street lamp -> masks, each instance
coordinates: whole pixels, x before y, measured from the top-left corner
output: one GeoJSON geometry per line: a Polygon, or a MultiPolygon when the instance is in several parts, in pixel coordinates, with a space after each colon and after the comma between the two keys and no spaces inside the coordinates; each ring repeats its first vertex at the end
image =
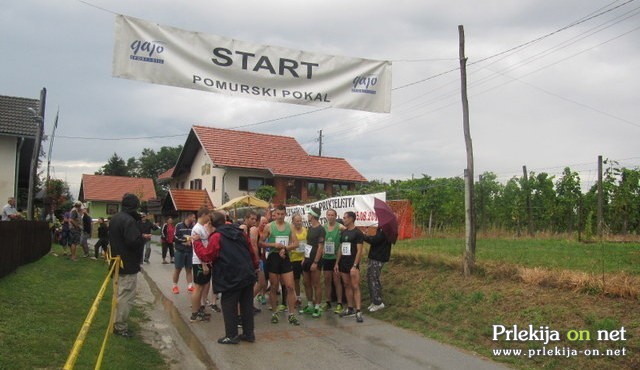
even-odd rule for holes
{"type": "Polygon", "coordinates": [[[40,150],[42,132],[43,130],[44,119],[37,113],[35,109],[28,107],[27,110],[33,114],[33,118],[37,128],[33,151],[32,150],[32,155],[29,179],[28,195],[27,202],[27,220],[33,220],[33,208],[35,184],[35,180],[37,172],[38,158],[40,150]]]}

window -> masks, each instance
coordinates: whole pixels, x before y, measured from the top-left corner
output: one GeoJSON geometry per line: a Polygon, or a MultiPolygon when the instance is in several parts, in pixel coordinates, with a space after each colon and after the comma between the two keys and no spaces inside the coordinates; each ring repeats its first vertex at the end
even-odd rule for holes
{"type": "Polygon", "coordinates": [[[239,176],[239,190],[248,191],[253,191],[257,190],[260,186],[265,185],[265,180],[264,178],[254,177],[245,177],[241,176],[240,178],[239,176]]]}
{"type": "Polygon", "coordinates": [[[201,190],[202,188],[202,180],[200,179],[195,179],[190,181],[190,189],[195,190],[201,190]]]}
{"type": "Polygon", "coordinates": [[[212,178],[212,182],[211,191],[215,191],[216,189],[216,176],[213,176],[212,178]]]}
{"type": "Polygon", "coordinates": [[[348,184],[340,183],[334,183],[332,186],[333,193],[334,195],[338,193],[338,192],[345,191],[349,190],[349,186],[348,184]]]}
{"type": "Polygon", "coordinates": [[[119,205],[116,203],[107,203],[106,207],[106,211],[107,215],[115,215],[118,211],[119,205]]]}
{"type": "Polygon", "coordinates": [[[325,193],[325,183],[317,182],[307,182],[307,195],[310,197],[314,197],[316,198],[325,193]]]}

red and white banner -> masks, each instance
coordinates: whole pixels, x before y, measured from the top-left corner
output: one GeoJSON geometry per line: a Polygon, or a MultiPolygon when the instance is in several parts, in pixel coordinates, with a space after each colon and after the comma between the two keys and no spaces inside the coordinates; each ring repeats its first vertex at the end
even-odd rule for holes
{"type": "Polygon", "coordinates": [[[117,15],[115,25],[115,41],[113,61],[113,76],[153,83],[276,102],[325,107],[333,107],[389,113],[391,105],[391,62],[348,57],[317,54],[304,51],[254,43],[188,31],[122,15],[117,15]]]}
{"type": "Polygon", "coordinates": [[[286,208],[286,214],[285,221],[290,222],[293,215],[298,214],[303,215],[303,222],[305,226],[309,226],[306,214],[307,214],[310,207],[317,207],[321,210],[320,223],[326,224],[326,211],[333,208],[337,213],[337,218],[342,219],[345,212],[352,211],[356,214],[355,226],[377,226],[378,222],[374,207],[374,199],[377,198],[386,202],[386,192],[371,194],[343,196],[324,199],[319,201],[303,205],[294,206],[286,208]]]}

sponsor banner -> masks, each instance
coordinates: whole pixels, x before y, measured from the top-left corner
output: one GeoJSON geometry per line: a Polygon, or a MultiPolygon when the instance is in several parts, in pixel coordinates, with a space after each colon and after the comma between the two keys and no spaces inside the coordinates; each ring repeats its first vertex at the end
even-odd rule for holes
{"type": "Polygon", "coordinates": [[[377,226],[378,222],[374,209],[374,199],[377,198],[386,202],[386,192],[361,195],[354,195],[330,198],[307,204],[289,207],[286,208],[286,214],[285,221],[290,222],[293,215],[300,214],[303,216],[303,224],[309,228],[307,213],[310,207],[318,207],[321,211],[320,224],[327,224],[326,213],[327,209],[332,209],[336,210],[338,219],[342,219],[345,212],[352,211],[356,213],[356,226],[377,226]]]}
{"type": "Polygon", "coordinates": [[[213,35],[191,32],[117,14],[115,25],[115,39],[112,76],[153,83],[276,102],[353,109],[374,112],[390,112],[391,100],[391,62],[339,56],[324,55],[274,46],[257,44],[213,35]]]}

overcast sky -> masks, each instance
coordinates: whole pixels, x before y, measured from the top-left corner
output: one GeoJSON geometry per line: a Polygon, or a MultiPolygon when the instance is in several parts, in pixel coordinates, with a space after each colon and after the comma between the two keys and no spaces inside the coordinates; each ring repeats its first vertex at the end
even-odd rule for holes
{"type": "Polygon", "coordinates": [[[580,0],[487,0],[483,1],[407,0],[384,1],[370,0],[173,1],[75,0],[4,0],[0,9],[0,95],[37,98],[42,87],[47,87],[46,133],[50,135],[57,109],[61,112],[52,155],[52,175],[67,181],[76,197],[82,173],[94,173],[115,152],[124,159],[140,155],[143,148],[182,145],[192,124],[230,129],[288,116],[297,116],[241,128],[250,131],[294,136],[310,154],[318,154],[318,130],[324,130],[323,155],[344,157],[369,180],[405,179],[424,174],[434,177],[462,176],[467,161],[463,132],[458,53],[458,25],[465,26],[470,115],[476,177],[487,170],[496,173],[502,181],[521,175],[523,164],[531,171],[560,175],[565,165],[580,173],[583,184],[595,181],[598,155],[619,161],[621,165],[634,168],[640,165],[640,72],[640,1],[580,0]],[[391,114],[332,109],[315,112],[319,108],[266,102],[111,77],[115,13],[127,15],[187,30],[318,53],[393,61],[393,85],[391,114]],[[174,138],[131,140],[122,138],[183,134],[174,138]]]}

